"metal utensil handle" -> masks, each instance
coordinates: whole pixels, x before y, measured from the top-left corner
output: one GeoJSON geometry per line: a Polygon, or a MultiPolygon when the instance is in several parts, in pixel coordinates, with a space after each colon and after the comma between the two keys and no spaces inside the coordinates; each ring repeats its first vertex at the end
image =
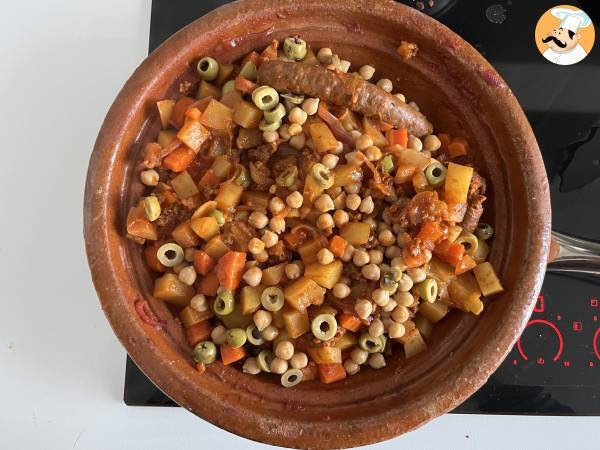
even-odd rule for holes
{"type": "Polygon", "coordinates": [[[554,231],[553,230],[552,235],[553,244],[557,249],[552,260],[548,264],[547,271],[555,273],[577,273],[590,275],[600,277],[600,243],[586,240],[567,235],[554,231]]]}

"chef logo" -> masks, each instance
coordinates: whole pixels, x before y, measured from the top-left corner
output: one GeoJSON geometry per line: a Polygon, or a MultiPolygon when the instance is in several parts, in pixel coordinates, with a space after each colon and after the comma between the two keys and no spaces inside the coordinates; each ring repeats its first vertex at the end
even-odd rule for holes
{"type": "Polygon", "coordinates": [[[584,59],[591,50],[594,44],[595,36],[594,26],[589,16],[582,10],[576,7],[568,5],[561,5],[547,10],[538,21],[535,32],[535,37],[537,48],[548,61],[558,65],[572,65],[584,59]]]}

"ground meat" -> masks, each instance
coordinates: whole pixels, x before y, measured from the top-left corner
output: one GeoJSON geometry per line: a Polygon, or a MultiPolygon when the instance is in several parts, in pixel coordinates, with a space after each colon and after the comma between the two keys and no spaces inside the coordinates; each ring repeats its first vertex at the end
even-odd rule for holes
{"type": "Polygon", "coordinates": [[[464,230],[471,232],[475,230],[479,222],[481,216],[483,212],[483,208],[482,204],[486,199],[486,197],[482,195],[475,195],[469,202],[464,218],[461,224],[464,230]]]}
{"type": "Polygon", "coordinates": [[[242,252],[246,252],[248,248],[248,244],[251,239],[257,236],[255,229],[245,222],[237,220],[233,220],[224,224],[221,238],[227,247],[234,251],[242,252]]]}
{"type": "Polygon", "coordinates": [[[408,129],[409,133],[419,137],[424,135],[431,134],[433,127],[423,114],[416,111],[410,106],[374,84],[354,75],[341,72],[330,71],[323,67],[293,62],[279,61],[265,61],[260,67],[258,73],[258,84],[268,85],[279,91],[296,93],[318,98],[331,104],[347,107],[354,111],[361,112],[367,117],[382,120],[396,127],[408,129]]]}
{"type": "Polygon", "coordinates": [[[179,203],[176,203],[168,207],[162,208],[160,216],[154,222],[157,226],[159,240],[169,238],[174,228],[180,223],[187,221],[191,216],[193,212],[179,203]]]}
{"type": "Polygon", "coordinates": [[[399,205],[393,205],[390,207],[386,208],[385,214],[389,217],[392,222],[397,223],[406,228],[411,227],[416,228],[422,224],[431,220],[440,221],[447,208],[445,203],[439,200],[438,195],[436,191],[425,191],[415,195],[402,209],[399,205]]]}
{"type": "Polygon", "coordinates": [[[306,148],[302,151],[301,158],[299,167],[300,173],[300,178],[304,179],[309,172],[312,165],[316,163],[320,163],[321,158],[312,149],[306,148]]]}
{"type": "Polygon", "coordinates": [[[278,159],[273,163],[272,168],[273,173],[277,174],[281,174],[292,167],[297,166],[297,158],[293,155],[288,155],[278,159]]]}
{"type": "Polygon", "coordinates": [[[160,145],[156,143],[147,143],[144,149],[144,157],[143,166],[148,169],[151,169],[160,166],[162,162],[162,155],[163,151],[160,145]]]}
{"type": "Polygon", "coordinates": [[[274,180],[271,178],[271,174],[270,170],[264,163],[259,161],[249,163],[249,168],[252,181],[256,184],[257,190],[263,191],[268,189],[272,185],[274,180]]]}
{"type": "Polygon", "coordinates": [[[477,171],[474,171],[469,188],[468,193],[468,198],[467,196],[468,202],[477,195],[484,195],[486,191],[486,180],[482,177],[481,177],[477,171]]]}
{"type": "Polygon", "coordinates": [[[248,157],[249,161],[254,161],[252,162],[259,161],[266,163],[270,159],[272,154],[276,151],[277,148],[275,144],[263,144],[258,147],[249,149],[248,152],[248,157]]]}
{"type": "Polygon", "coordinates": [[[277,264],[290,261],[291,259],[291,252],[286,249],[284,242],[280,240],[272,247],[267,250],[269,257],[269,264],[277,264]]]}

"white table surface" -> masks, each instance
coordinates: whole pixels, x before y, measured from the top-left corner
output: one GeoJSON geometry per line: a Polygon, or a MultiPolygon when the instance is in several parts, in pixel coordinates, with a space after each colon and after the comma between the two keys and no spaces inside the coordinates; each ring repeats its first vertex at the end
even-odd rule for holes
{"type": "MultiPolygon", "coordinates": [[[[179,408],[128,407],[122,402],[125,354],[101,312],[89,274],[83,247],[82,226],[83,187],[89,155],[98,129],[107,110],[120,87],[147,52],[151,0],[56,1],[1,1],[0,16],[0,168],[0,449],[144,449],[259,448],[268,448],[221,430],[179,408]]],[[[556,449],[576,445],[580,449],[597,449],[600,418],[467,415],[446,415],[413,433],[369,448],[454,449],[556,449]]]]}

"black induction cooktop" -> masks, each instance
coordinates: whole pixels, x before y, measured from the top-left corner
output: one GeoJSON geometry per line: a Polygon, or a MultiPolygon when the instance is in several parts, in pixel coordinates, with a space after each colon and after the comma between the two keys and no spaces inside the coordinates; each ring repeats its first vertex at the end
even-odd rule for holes
{"type": "MultiPolygon", "coordinates": [[[[572,66],[558,66],[546,61],[537,51],[533,39],[536,22],[545,10],[564,2],[541,0],[510,0],[501,2],[482,0],[440,0],[422,2],[407,0],[403,2],[430,14],[466,39],[492,63],[511,87],[527,114],[540,146],[550,181],[554,230],[600,242],[600,72],[600,46],[598,42],[584,61],[572,66]]],[[[548,273],[534,311],[525,331],[502,365],[480,390],[454,411],[458,413],[498,413],[570,415],[600,415],[600,281],[548,273]]],[[[150,51],[182,27],[228,1],[222,0],[152,0],[150,51]]],[[[128,358],[126,371],[124,400],[127,405],[176,406],[174,402],[157,389],[128,358]]],[[[594,21],[597,33],[600,22],[600,2],[592,0],[569,3],[585,10],[594,21]]]]}

